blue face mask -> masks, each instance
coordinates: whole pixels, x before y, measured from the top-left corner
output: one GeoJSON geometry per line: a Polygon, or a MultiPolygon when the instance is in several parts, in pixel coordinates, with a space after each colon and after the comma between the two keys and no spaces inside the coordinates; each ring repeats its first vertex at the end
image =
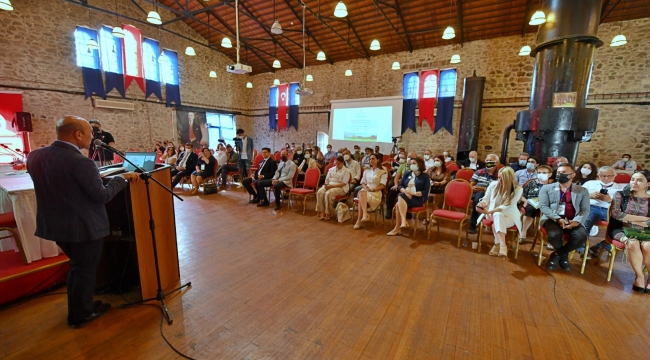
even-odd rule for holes
{"type": "Polygon", "coordinates": [[[527,162],[527,160],[519,160],[519,165],[523,167],[524,166],[526,166],[527,162]]]}
{"type": "Polygon", "coordinates": [[[527,163],[526,168],[529,170],[534,170],[535,168],[535,164],[531,163],[527,163]]]}

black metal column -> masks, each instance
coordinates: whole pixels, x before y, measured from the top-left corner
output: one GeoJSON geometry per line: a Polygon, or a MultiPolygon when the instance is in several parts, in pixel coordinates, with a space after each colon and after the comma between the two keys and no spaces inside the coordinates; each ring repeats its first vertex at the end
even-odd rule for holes
{"type": "Polygon", "coordinates": [[[465,78],[464,85],[459,136],[458,148],[456,156],[456,161],[468,159],[470,151],[477,150],[483,98],[486,78],[477,76],[475,71],[473,76],[465,78]]]}

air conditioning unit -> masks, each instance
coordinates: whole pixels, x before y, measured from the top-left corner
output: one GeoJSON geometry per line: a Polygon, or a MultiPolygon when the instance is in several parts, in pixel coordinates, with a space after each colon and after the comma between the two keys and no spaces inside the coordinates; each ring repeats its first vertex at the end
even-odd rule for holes
{"type": "Polygon", "coordinates": [[[110,100],[105,100],[93,98],[93,104],[95,108],[102,108],[120,110],[135,111],[134,103],[130,102],[110,100]]]}

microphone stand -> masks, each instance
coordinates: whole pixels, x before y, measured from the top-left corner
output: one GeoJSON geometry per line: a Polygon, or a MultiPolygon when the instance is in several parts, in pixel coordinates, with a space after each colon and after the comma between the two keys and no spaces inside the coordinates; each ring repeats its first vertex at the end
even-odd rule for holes
{"type": "Polygon", "coordinates": [[[124,308],[133,305],[139,305],[151,301],[156,300],[160,302],[166,316],[169,326],[174,322],[165,303],[165,297],[186,287],[191,287],[191,282],[188,282],[166,294],[162,289],[157,249],[157,244],[155,234],[155,225],[153,217],[149,185],[149,180],[152,180],[173,196],[182,201],[184,200],[163,184],[151,176],[152,175],[125,157],[125,155],[118,150],[109,146],[100,146],[116,154],[125,161],[132,165],[136,169],[141,172],[139,176],[144,180],[145,184],[147,198],[149,217],[149,225],[153,246],[154,260],[157,284],[157,291],[155,297],[138,301],[120,305],[117,307],[124,308]]]}

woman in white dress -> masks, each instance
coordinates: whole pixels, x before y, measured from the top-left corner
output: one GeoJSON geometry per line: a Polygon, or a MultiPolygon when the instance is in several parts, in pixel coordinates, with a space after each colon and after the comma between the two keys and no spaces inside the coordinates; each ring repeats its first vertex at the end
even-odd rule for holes
{"type": "Polygon", "coordinates": [[[227,162],[227,157],[226,150],[225,146],[221,143],[220,142],[217,146],[217,150],[214,156],[215,156],[216,159],[219,167],[226,164],[227,162]]]}
{"type": "Polygon", "coordinates": [[[175,164],[177,160],[177,157],[175,149],[173,145],[169,145],[165,150],[165,153],[161,156],[161,160],[166,164],[171,166],[175,164]]]}
{"type": "Polygon", "coordinates": [[[351,174],[345,166],[345,161],[342,156],[339,155],[336,159],[334,167],[330,168],[326,176],[324,185],[318,190],[316,208],[320,220],[330,220],[330,213],[333,208],[333,201],[336,196],[344,195],[348,193],[351,174]]]}
{"type": "Polygon", "coordinates": [[[380,166],[380,162],[375,154],[370,155],[370,164],[371,168],[364,171],[361,183],[362,188],[358,193],[358,203],[359,215],[356,223],[354,227],[355,230],[361,228],[361,223],[364,222],[369,221],[369,211],[374,211],[381,202],[382,196],[382,190],[386,187],[387,179],[387,172],[380,166]]]}
{"type": "Polygon", "coordinates": [[[476,207],[477,212],[481,213],[477,221],[477,226],[482,226],[481,222],[484,217],[493,221],[492,229],[495,240],[495,244],[489,253],[490,256],[498,256],[507,259],[507,253],[506,234],[509,227],[516,225],[521,234],[522,228],[521,215],[516,202],[521,198],[523,190],[518,184],[513,168],[505,167],[499,171],[499,177],[497,181],[491,182],[486,191],[484,196],[479,202],[476,207]]]}

